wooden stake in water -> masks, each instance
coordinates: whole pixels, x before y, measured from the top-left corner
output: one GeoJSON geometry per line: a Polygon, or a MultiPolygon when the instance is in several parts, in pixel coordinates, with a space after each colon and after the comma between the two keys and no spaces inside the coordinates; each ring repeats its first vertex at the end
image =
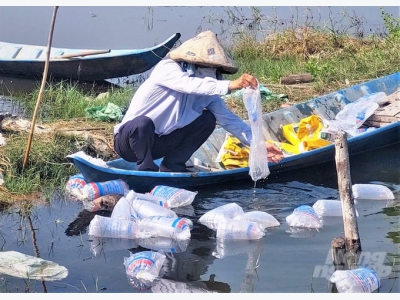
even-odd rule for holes
{"type": "Polygon", "coordinates": [[[356,252],[361,251],[361,245],[359,236],[355,205],[354,204],[354,199],[352,191],[352,185],[350,171],[347,137],[346,132],[340,131],[335,138],[335,157],[338,180],[339,195],[341,200],[344,225],[345,241],[347,251],[354,251],[356,252]]]}
{"type": "Polygon", "coordinates": [[[23,163],[23,167],[24,169],[27,163],[33,135],[34,131],[35,123],[36,121],[38,108],[41,100],[42,99],[45,86],[47,77],[49,61],[51,47],[54,28],[55,21],[58,8],[58,6],[55,6],[53,11],[53,15],[51,23],[47,49],[47,53],[41,85],[40,90],[36,104],[31,124],[30,133],[27,144],[26,151],[23,163]]]}

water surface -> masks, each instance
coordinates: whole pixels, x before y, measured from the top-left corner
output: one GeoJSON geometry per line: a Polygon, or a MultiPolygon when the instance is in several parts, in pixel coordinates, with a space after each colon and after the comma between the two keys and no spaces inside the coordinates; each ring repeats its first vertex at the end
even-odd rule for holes
{"type": "MultiPolygon", "coordinates": [[[[140,246],[137,240],[99,239],[87,235],[87,227],[95,214],[84,210],[82,204],[55,193],[50,204],[34,207],[28,215],[21,215],[20,210],[7,209],[0,214],[0,250],[5,251],[13,250],[55,262],[67,268],[69,273],[65,279],[52,282],[22,279],[0,273],[0,291],[11,293],[45,293],[84,293],[88,292],[111,293],[143,293],[177,291],[183,287],[198,292],[210,291],[219,292],[285,293],[289,292],[302,293],[332,293],[332,288],[328,280],[334,269],[331,258],[330,247],[333,239],[344,235],[342,217],[327,218],[321,230],[291,229],[286,225],[285,219],[298,205],[311,205],[319,199],[338,199],[337,182],[325,178],[325,184],[321,183],[318,174],[321,166],[303,172],[303,180],[299,182],[295,176],[283,175],[255,185],[250,181],[200,188],[192,205],[175,209],[178,215],[191,219],[194,223],[190,242],[165,244],[162,240],[147,241],[146,247],[140,246]],[[231,202],[238,203],[244,211],[259,210],[272,214],[280,223],[279,227],[269,228],[263,239],[252,241],[217,242],[216,233],[198,222],[198,218],[209,210],[231,202]],[[152,289],[140,290],[130,284],[126,276],[123,261],[132,253],[147,250],[157,251],[161,247],[168,258],[164,264],[162,281],[152,289]],[[210,283],[210,275],[216,282],[210,283]]],[[[399,160],[391,161],[397,168],[390,170],[376,161],[374,173],[368,173],[370,161],[352,166],[352,183],[379,182],[394,190],[395,200],[369,200],[357,201],[356,208],[359,214],[357,221],[362,248],[360,266],[373,268],[381,277],[381,287],[379,293],[396,293],[400,291],[398,275],[399,236],[398,227],[400,192],[399,187],[399,160]]],[[[389,157],[400,148],[390,147],[378,150],[383,157],[389,157]]],[[[325,165],[323,172],[336,173],[325,165]]],[[[110,212],[97,212],[106,217],[110,212]]],[[[358,157],[359,161],[365,160],[365,155],[358,157]]]]}

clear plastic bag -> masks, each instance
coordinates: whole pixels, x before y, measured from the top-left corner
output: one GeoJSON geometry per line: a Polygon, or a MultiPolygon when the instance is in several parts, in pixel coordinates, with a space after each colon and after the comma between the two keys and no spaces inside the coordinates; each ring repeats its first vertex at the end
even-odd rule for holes
{"type": "Polygon", "coordinates": [[[265,235],[265,231],[263,229],[258,223],[245,220],[230,219],[225,222],[219,224],[217,228],[217,236],[216,234],[217,239],[247,240],[254,240],[261,239],[265,235]]]}
{"type": "Polygon", "coordinates": [[[152,202],[145,200],[135,199],[132,203],[132,207],[134,211],[136,221],[137,220],[139,220],[150,217],[157,216],[173,217],[176,218],[178,217],[176,213],[170,209],[161,206],[152,202]]]}
{"type": "Polygon", "coordinates": [[[240,216],[244,214],[242,207],[235,203],[230,203],[218,207],[211,210],[207,212],[200,217],[198,221],[202,224],[213,230],[217,230],[218,224],[225,222],[229,219],[232,219],[236,217],[240,216]]]}
{"type": "Polygon", "coordinates": [[[115,179],[117,180],[113,180],[102,182],[89,182],[82,188],[82,192],[84,199],[90,201],[105,195],[112,194],[117,194],[125,196],[129,192],[129,188],[128,184],[124,181],[120,179],[115,179]]]}
{"type": "Polygon", "coordinates": [[[149,194],[153,196],[156,196],[164,198],[166,200],[168,208],[174,208],[189,205],[193,202],[197,192],[190,191],[184,189],[161,185],[158,185],[153,188],[149,194]]]}
{"type": "Polygon", "coordinates": [[[341,201],[339,200],[330,200],[320,199],[322,200],[317,200],[313,205],[312,207],[319,217],[326,216],[342,216],[342,208],[341,201]]]}
{"type": "Polygon", "coordinates": [[[190,227],[185,218],[162,216],[154,216],[152,217],[144,218],[138,221],[138,227],[137,238],[144,239],[154,237],[159,237],[170,238],[180,240],[185,240],[190,239],[191,236],[190,227]]]}
{"type": "Polygon", "coordinates": [[[265,229],[269,227],[273,227],[278,226],[280,225],[279,221],[273,216],[267,213],[268,212],[258,211],[248,211],[250,212],[245,212],[243,215],[235,217],[234,219],[250,221],[258,223],[263,229],[265,229]]]}
{"type": "Polygon", "coordinates": [[[82,190],[83,188],[87,183],[87,182],[82,174],[77,174],[70,177],[66,184],[65,190],[67,194],[68,195],[69,195],[71,199],[76,200],[82,200],[84,197],[82,190]]]}
{"type": "Polygon", "coordinates": [[[346,105],[334,118],[339,122],[337,123],[345,132],[349,131],[350,134],[355,130],[361,127],[366,120],[372,115],[379,106],[379,102],[387,96],[384,92],[375,93],[366,95],[362,97],[357,100],[346,105]]]}
{"type": "Polygon", "coordinates": [[[318,216],[315,211],[311,206],[306,205],[302,205],[294,209],[293,213],[286,217],[287,224],[292,227],[318,228],[322,228],[322,224],[318,216]]]}
{"type": "Polygon", "coordinates": [[[136,198],[136,193],[132,190],[130,190],[127,195],[122,197],[117,203],[114,208],[111,215],[111,218],[117,219],[132,220],[130,221],[135,220],[136,216],[136,213],[133,207],[133,202],[136,198]]]}
{"type": "Polygon", "coordinates": [[[128,257],[124,257],[124,264],[127,276],[129,281],[135,288],[142,289],[147,289],[154,285],[160,278],[160,275],[162,267],[166,258],[164,254],[158,252],[150,251],[143,251],[131,255],[128,257]]]}
{"type": "Polygon", "coordinates": [[[262,115],[261,97],[260,92],[258,85],[256,89],[246,88],[243,94],[243,100],[247,111],[250,124],[252,132],[252,139],[250,142],[249,167],[249,173],[253,181],[255,182],[261,179],[265,179],[270,173],[268,165],[268,155],[266,145],[266,141],[264,137],[262,125],[263,124],[262,115]]]}
{"type": "Polygon", "coordinates": [[[357,268],[359,269],[347,270],[336,270],[332,275],[329,280],[336,284],[337,290],[341,293],[370,293],[374,291],[380,287],[380,281],[376,273],[372,269],[366,268],[357,268]]]}
{"type": "Polygon", "coordinates": [[[41,258],[28,255],[19,252],[13,251],[0,251],[0,274],[4,274],[20,278],[26,278],[30,280],[52,281],[64,279],[68,276],[68,269],[56,263],[51,261],[45,260],[41,258]]]}
{"type": "Polygon", "coordinates": [[[84,187],[87,183],[87,182],[82,174],[77,174],[70,177],[66,184],[66,191],[68,192],[72,192],[73,189],[80,189],[84,187]]]}
{"type": "Polygon", "coordinates": [[[133,221],[108,217],[97,215],[90,221],[89,227],[88,234],[98,237],[122,238],[127,239],[135,239],[137,236],[138,227],[137,222],[133,221]]]}
{"type": "Polygon", "coordinates": [[[354,198],[354,199],[377,200],[392,200],[394,199],[394,195],[392,191],[387,187],[383,185],[377,184],[355,184],[352,186],[352,190],[354,198]]]}

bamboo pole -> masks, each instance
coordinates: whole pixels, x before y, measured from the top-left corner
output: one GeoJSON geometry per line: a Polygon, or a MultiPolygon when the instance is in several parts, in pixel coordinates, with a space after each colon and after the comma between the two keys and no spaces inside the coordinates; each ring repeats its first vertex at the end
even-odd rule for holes
{"type": "Polygon", "coordinates": [[[354,199],[352,191],[352,185],[350,173],[349,159],[347,138],[347,134],[341,130],[335,137],[335,156],[338,179],[339,194],[342,206],[342,212],[343,216],[346,250],[356,252],[361,251],[361,245],[358,228],[354,199]]]}
{"type": "Polygon", "coordinates": [[[58,8],[58,6],[55,6],[53,12],[53,13],[50,30],[48,41],[47,49],[47,53],[41,85],[40,90],[33,115],[31,125],[30,132],[27,145],[24,159],[23,163],[23,167],[24,169],[28,161],[29,153],[31,145],[36,120],[37,116],[37,112],[39,107],[40,102],[43,97],[44,90],[46,82],[48,70],[49,60],[51,47],[54,28],[55,21],[58,8]]]}

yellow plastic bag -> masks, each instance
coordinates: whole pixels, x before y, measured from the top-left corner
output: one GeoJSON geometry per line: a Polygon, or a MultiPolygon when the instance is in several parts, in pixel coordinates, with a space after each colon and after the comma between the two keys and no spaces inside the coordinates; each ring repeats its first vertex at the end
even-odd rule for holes
{"type": "Polygon", "coordinates": [[[301,144],[299,144],[299,148],[300,152],[308,151],[316,149],[322,147],[332,144],[333,143],[324,139],[318,138],[314,138],[310,137],[312,138],[306,138],[302,140],[301,144]]]}
{"type": "Polygon", "coordinates": [[[316,139],[320,139],[319,135],[323,127],[323,122],[321,118],[316,115],[311,115],[311,116],[301,119],[299,123],[298,128],[297,135],[300,141],[302,141],[306,138],[309,140],[316,139]]]}
{"type": "Polygon", "coordinates": [[[282,126],[283,135],[289,143],[290,143],[295,146],[299,145],[300,141],[298,134],[299,123],[294,123],[292,124],[287,124],[282,126]]]}
{"type": "Polygon", "coordinates": [[[291,144],[283,142],[280,142],[268,139],[267,142],[268,142],[275,145],[276,146],[281,150],[284,156],[285,157],[286,157],[301,153],[300,152],[300,148],[291,144]]]}
{"type": "Polygon", "coordinates": [[[296,154],[312,150],[332,144],[332,142],[328,140],[321,138],[321,134],[324,127],[324,124],[322,119],[316,115],[311,115],[311,116],[301,119],[299,123],[289,124],[282,126],[283,134],[287,141],[291,143],[295,148],[289,147],[287,143],[281,143],[280,147],[283,152],[284,149],[290,153],[296,154]]]}
{"type": "Polygon", "coordinates": [[[227,135],[226,139],[220,151],[221,156],[220,157],[220,161],[226,169],[231,169],[244,167],[248,167],[248,162],[250,151],[249,147],[242,144],[237,138],[230,135],[227,135]]]}

